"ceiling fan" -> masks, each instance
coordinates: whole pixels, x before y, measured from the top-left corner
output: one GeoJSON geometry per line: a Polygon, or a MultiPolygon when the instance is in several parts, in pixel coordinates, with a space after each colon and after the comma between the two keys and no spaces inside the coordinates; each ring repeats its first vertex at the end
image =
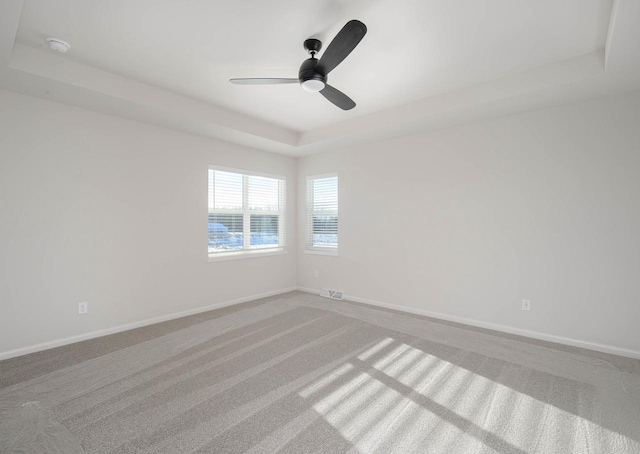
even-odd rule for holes
{"type": "Polygon", "coordinates": [[[343,27],[326,49],[319,60],[314,57],[320,50],[323,44],[317,39],[308,39],[304,41],[304,47],[312,57],[303,62],[299,69],[298,78],[238,78],[230,79],[231,83],[243,85],[266,85],[299,83],[304,90],[311,92],[318,92],[335,105],[344,110],[349,110],[356,106],[355,102],[342,92],[327,84],[329,72],[339,65],[353,50],[363,38],[367,31],[366,25],[357,20],[351,20],[343,27]]]}

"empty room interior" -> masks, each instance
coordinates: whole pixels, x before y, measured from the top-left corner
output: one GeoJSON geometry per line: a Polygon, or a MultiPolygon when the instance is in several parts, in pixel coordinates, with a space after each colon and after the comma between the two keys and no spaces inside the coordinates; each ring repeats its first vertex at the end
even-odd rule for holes
{"type": "Polygon", "coordinates": [[[0,453],[205,453],[640,454],[640,0],[271,0],[1,0],[0,11],[0,453]]]}

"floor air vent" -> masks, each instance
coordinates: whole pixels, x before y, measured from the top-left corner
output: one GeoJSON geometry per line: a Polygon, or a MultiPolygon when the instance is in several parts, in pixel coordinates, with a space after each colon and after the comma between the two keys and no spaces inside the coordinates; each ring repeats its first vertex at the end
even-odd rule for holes
{"type": "Polygon", "coordinates": [[[342,300],[345,294],[341,291],[322,288],[320,294],[320,296],[338,300],[342,300]]]}

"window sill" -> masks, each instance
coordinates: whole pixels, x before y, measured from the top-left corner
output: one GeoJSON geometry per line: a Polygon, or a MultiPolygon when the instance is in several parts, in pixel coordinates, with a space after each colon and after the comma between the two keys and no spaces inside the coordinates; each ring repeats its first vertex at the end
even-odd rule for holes
{"type": "Polygon", "coordinates": [[[305,249],[305,254],[319,255],[330,256],[338,256],[338,250],[327,250],[309,249],[305,249]]]}
{"type": "Polygon", "coordinates": [[[210,254],[208,257],[208,262],[214,262],[227,260],[244,259],[279,255],[283,255],[287,254],[286,249],[282,248],[274,249],[253,250],[249,251],[233,252],[218,253],[212,256],[210,254]]]}

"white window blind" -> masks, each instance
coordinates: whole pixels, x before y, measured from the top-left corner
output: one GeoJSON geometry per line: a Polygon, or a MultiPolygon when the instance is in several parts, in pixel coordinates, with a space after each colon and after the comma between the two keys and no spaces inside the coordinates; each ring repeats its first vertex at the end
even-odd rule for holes
{"type": "Polygon", "coordinates": [[[306,247],[308,251],[316,251],[337,252],[338,246],[338,177],[335,173],[330,175],[314,176],[307,178],[307,224],[306,247]]]}
{"type": "Polygon", "coordinates": [[[283,250],[285,245],[285,212],[286,190],[284,178],[250,173],[238,170],[210,167],[208,177],[208,257],[217,257],[223,255],[237,255],[264,250],[283,250]]]}

